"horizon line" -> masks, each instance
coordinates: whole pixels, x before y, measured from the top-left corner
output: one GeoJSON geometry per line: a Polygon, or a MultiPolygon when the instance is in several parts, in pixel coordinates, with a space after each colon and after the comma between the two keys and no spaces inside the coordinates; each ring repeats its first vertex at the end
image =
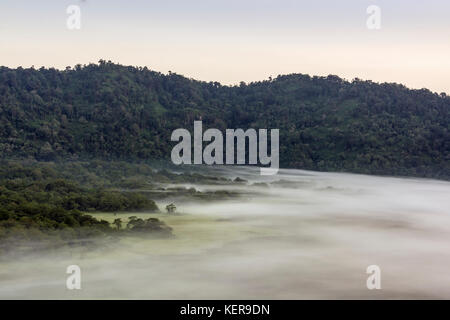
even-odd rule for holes
{"type": "Polygon", "coordinates": [[[249,82],[241,81],[234,83],[224,83],[216,80],[212,81],[203,80],[177,73],[170,70],[166,73],[152,69],[148,66],[131,65],[123,64],[119,62],[115,62],[111,60],[100,59],[96,62],[78,63],[64,67],[44,66],[36,67],[34,64],[29,67],[19,66],[13,67],[4,65],[0,65],[0,68],[7,68],[13,70],[21,68],[25,70],[29,69],[38,71],[43,68],[47,70],[54,69],[61,72],[68,71],[74,71],[76,66],[86,67],[90,65],[100,66],[102,62],[123,67],[130,67],[138,69],[146,69],[149,71],[159,73],[165,76],[169,76],[172,74],[177,75],[192,81],[207,83],[219,83],[220,86],[227,87],[239,87],[241,83],[248,85],[270,81],[272,81],[279,77],[293,75],[298,75],[307,76],[311,78],[320,78],[325,79],[331,76],[337,77],[347,83],[352,83],[356,80],[367,82],[378,85],[390,85],[401,86],[410,91],[419,91],[426,90],[434,94],[442,97],[444,93],[446,97],[450,97],[450,93],[444,91],[438,92],[426,87],[418,88],[413,88],[403,83],[397,82],[390,82],[386,81],[380,82],[370,79],[366,79],[356,76],[350,80],[339,75],[335,74],[320,75],[297,72],[279,74],[274,77],[271,76],[265,79],[255,80],[249,82]]]}

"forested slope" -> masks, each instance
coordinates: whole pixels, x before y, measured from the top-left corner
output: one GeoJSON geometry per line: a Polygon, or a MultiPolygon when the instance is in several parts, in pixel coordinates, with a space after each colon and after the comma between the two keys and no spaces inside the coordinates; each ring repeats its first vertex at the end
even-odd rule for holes
{"type": "Polygon", "coordinates": [[[16,69],[0,67],[0,154],[2,158],[35,158],[39,160],[73,159],[83,157],[110,159],[169,159],[172,146],[170,135],[175,128],[192,129],[194,120],[202,119],[205,128],[280,128],[280,166],[317,170],[420,176],[450,179],[450,140],[449,127],[450,97],[425,90],[410,90],[399,84],[381,84],[358,80],[347,82],[335,76],[315,77],[299,74],[286,75],[265,81],[235,86],[223,86],[218,83],[197,81],[172,73],[166,75],[143,68],[127,67],[100,60],[99,64],[80,65],[61,71],[54,69],[16,69]]]}

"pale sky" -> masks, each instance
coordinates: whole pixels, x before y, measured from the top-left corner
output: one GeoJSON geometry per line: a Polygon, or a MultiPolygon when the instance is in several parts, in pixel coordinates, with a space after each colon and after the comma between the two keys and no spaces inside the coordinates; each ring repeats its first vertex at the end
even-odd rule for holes
{"type": "Polygon", "coordinates": [[[63,68],[79,63],[84,64],[104,59],[127,65],[142,66],[165,73],[169,70],[195,79],[230,84],[262,80],[282,74],[303,73],[314,75],[335,74],[349,80],[356,77],[379,82],[398,82],[413,88],[428,88],[433,91],[450,93],[450,0],[309,0],[95,0],[0,0],[0,65],[15,67],[41,66],[63,68]],[[65,12],[69,5],[79,5],[81,12],[81,30],[69,30],[65,24],[69,15],[65,12]],[[365,11],[370,4],[381,8],[381,30],[369,30],[365,24],[369,15],[365,11]]]}

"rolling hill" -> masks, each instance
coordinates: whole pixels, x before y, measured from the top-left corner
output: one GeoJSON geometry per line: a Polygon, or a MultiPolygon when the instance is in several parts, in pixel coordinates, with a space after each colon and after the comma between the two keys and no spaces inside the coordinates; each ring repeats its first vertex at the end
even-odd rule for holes
{"type": "Polygon", "coordinates": [[[297,74],[284,75],[264,81],[225,87],[217,82],[205,82],[193,80],[174,73],[164,74],[139,67],[124,66],[101,60],[98,64],[80,65],[65,70],[0,67],[0,158],[33,158],[45,161],[53,160],[89,158],[139,160],[152,159],[170,159],[171,144],[170,135],[175,128],[193,129],[193,120],[202,119],[204,127],[221,129],[232,128],[280,128],[280,166],[325,171],[342,171],[373,174],[427,177],[450,179],[450,97],[425,90],[411,90],[402,85],[358,80],[346,81],[336,76],[320,77],[297,74]]]}

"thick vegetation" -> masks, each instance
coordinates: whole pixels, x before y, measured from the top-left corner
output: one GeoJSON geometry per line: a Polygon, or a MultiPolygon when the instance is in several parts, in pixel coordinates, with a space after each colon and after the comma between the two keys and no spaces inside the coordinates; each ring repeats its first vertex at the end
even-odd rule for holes
{"type": "Polygon", "coordinates": [[[50,247],[71,244],[90,244],[97,235],[105,239],[124,235],[168,237],[172,235],[172,229],[163,222],[154,217],[144,219],[131,215],[130,212],[161,213],[154,200],[199,201],[223,200],[237,197],[240,193],[222,190],[199,192],[196,188],[170,185],[178,183],[196,183],[221,185],[239,183],[245,183],[244,179],[231,179],[192,172],[174,173],[168,170],[165,163],[133,163],[122,161],[111,161],[95,160],[87,161],[43,162],[28,160],[0,160],[0,252],[13,248],[22,248],[30,244],[33,249],[38,243],[45,247],[50,247]],[[99,220],[95,214],[100,212],[110,212],[115,214],[111,221],[99,220]]]}
{"type": "MultiPolygon", "coordinates": [[[[138,192],[121,192],[103,189],[90,189],[80,185],[64,170],[58,171],[58,166],[46,164],[35,163],[24,166],[20,164],[11,162],[1,162],[0,170],[0,251],[11,244],[18,244],[29,241],[46,239],[57,243],[72,242],[78,239],[90,238],[94,236],[115,235],[126,232],[145,231],[169,236],[172,230],[156,218],[149,219],[138,225],[128,225],[126,229],[122,230],[104,220],[99,220],[84,212],[118,212],[144,210],[148,212],[160,211],[154,202],[138,192]]],[[[92,173],[86,173],[92,177],[92,173]]]]}
{"type": "Polygon", "coordinates": [[[127,67],[100,60],[100,64],[80,65],[61,71],[53,69],[18,69],[0,68],[0,153],[2,157],[30,157],[46,161],[61,158],[74,158],[83,157],[115,159],[169,159],[171,150],[170,135],[173,129],[181,127],[191,129],[194,120],[202,119],[205,127],[224,128],[280,128],[280,160],[282,166],[318,170],[345,171],[380,174],[409,175],[450,179],[450,140],[449,125],[450,97],[433,93],[427,90],[410,90],[398,84],[380,84],[357,80],[347,82],[335,76],[315,77],[298,74],[286,75],[265,81],[229,87],[214,83],[199,82],[172,73],[165,75],[143,68],[127,67]]]}

